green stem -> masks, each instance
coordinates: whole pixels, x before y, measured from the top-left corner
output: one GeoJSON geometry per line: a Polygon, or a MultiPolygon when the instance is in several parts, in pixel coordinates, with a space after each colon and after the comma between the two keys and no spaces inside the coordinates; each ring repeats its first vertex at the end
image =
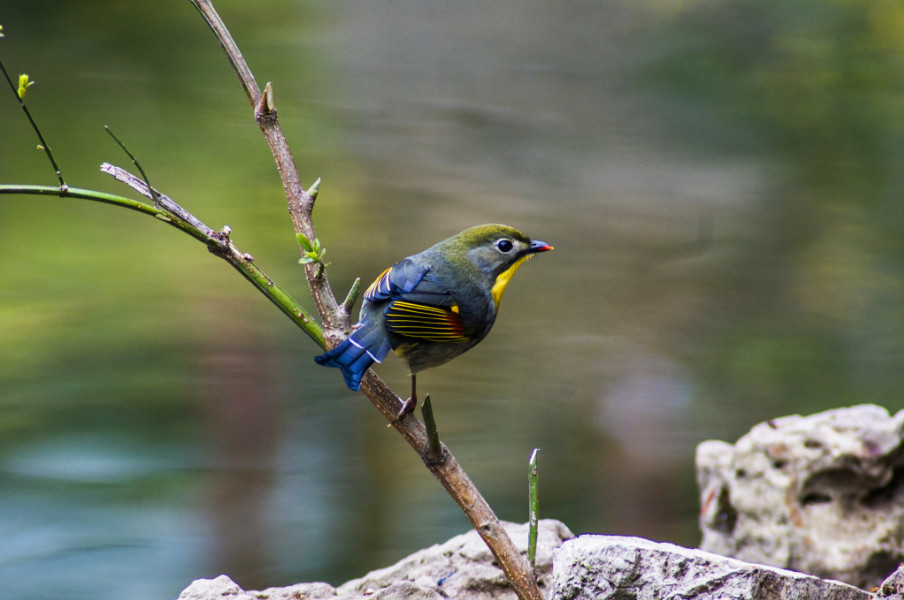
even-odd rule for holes
{"type": "Polygon", "coordinates": [[[0,184],[0,194],[52,196],[95,201],[131,209],[155,217],[205,243],[210,251],[227,261],[320,346],[325,349],[324,331],[297,302],[253,263],[250,255],[239,252],[226,236],[217,234],[211,235],[199,221],[189,222],[160,207],[137,200],[93,190],[69,187],[64,190],[55,186],[23,185],[0,184]]]}
{"type": "Polygon", "coordinates": [[[540,449],[536,448],[533,451],[529,461],[529,528],[528,551],[528,560],[531,566],[535,566],[536,547],[537,543],[539,512],[538,489],[538,479],[537,456],[540,449]]]}
{"type": "Polygon", "coordinates": [[[433,414],[431,400],[428,393],[425,398],[422,408],[422,413],[428,441],[428,458],[432,461],[441,461],[443,453],[434,416],[433,414]]]}

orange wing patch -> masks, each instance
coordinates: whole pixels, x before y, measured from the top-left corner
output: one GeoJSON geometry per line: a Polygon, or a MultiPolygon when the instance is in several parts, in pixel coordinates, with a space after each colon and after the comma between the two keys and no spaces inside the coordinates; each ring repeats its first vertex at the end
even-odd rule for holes
{"type": "Polygon", "coordinates": [[[386,324],[389,331],[408,337],[434,342],[457,343],[464,342],[470,339],[465,331],[464,324],[458,312],[457,307],[447,308],[412,302],[398,300],[391,303],[385,314],[386,324]]]}

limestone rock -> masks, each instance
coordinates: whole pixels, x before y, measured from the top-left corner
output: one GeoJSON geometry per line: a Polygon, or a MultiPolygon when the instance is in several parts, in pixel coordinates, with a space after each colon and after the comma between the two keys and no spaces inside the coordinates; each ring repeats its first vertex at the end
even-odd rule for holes
{"type": "MultiPolygon", "coordinates": [[[[362,600],[443,600],[447,598],[466,598],[470,600],[518,600],[482,539],[473,530],[438,545],[417,552],[389,567],[372,572],[361,578],[350,581],[336,588],[324,583],[309,583],[257,591],[245,591],[225,575],[210,580],[204,579],[195,581],[180,595],[178,600],[362,600]]],[[[541,590],[548,586],[551,575],[553,550],[574,536],[563,523],[553,520],[541,520],[538,529],[536,564],[541,590]]],[[[504,523],[505,528],[519,552],[526,553],[528,529],[526,524],[504,523]]]]}
{"type": "MultiPolygon", "coordinates": [[[[339,594],[362,594],[369,590],[380,590],[389,588],[401,581],[408,581],[436,591],[437,597],[466,598],[473,600],[516,600],[516,595],[497,566],[487,546],[474,530],[465,534],[457,536],[444,543],[418,552],[387,568],[374,571],[362,578],[347,582],[338,588],[339,594]]],[[[553,520],[541,520],[539,524],[536,560],[536,569],[542,591],[547,585],[552,569],[553,550],[574,536],[563,523],[553,520]]],[[[528,529],[526,524],[505,523],[505,528],[519,552],[526,553],[528,529]]]]}
{"type": "Polygon", "coordinates": [[[200,579],[195,581],[179,595],[178,600],[208,600],[228,597],[235,600],[253,600],[253,597],[247,594],[234,582],[227,575],[221,575],[213,579],[200,579]]]}
{"type": "Polygon", "coordinates": [[[870,600],[873,595],[846,584],[773,567],[752,564],[694,549],[629,537],[587,535],[566,542],[554,553],[554,565],[550,600],[655,600],[664,599],[701,600],[780,600],[789,599],[850,600],[870,600]]]}
{"type": "Polygon", "coordinates": [[[904,564],[901,564],[895,572],[890,575],[879,587],[876,596],[877,599],[890,600],[904,600],[904,564]]]}
{"type": "Polygon", "coordinates": [[[701,497],[700,523],[703,534],[701,549],[747,561],[781,567],[841,580],[866,589],[879,585],[904,557],[904,410],[892,416],[881,406],[863,405],[806,416],[789,416],[757,425],[734,445],[709,440],[697,448],[697,471],[701,497]]]}
{"type": "Polygon", "coordinates": [[[243,591],[240,586],[225,575],[221,575],[213,579],[200,579],[195,581],[179,595],[179,600],[337,600],[336,589],[325,583],[303,583],[281,588],[272,588],[262,591],[243,591]]]}

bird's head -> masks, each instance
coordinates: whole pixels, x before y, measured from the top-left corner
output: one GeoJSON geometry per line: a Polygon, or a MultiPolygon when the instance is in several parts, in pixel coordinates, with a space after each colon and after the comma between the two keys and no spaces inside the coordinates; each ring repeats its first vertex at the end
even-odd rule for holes
{"type": "Polygon", "coordinates": [[[545,242],[531,239],[519,231],[509,226],[497,224],[489,224],[472,227],[441,243],[451,252],[466,260],[482,274],[486,276],[491,288],[491,293],[497,306],[510,279],[521,264],[536,253],[552,250],[554,248],[545,242]]]}

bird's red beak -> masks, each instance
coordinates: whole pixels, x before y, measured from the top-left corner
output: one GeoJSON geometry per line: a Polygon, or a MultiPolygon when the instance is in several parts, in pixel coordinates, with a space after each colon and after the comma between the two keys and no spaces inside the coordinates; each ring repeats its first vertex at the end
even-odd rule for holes
{"type": "Polygon", "coordinates": [[[531,254],[549,251],[554,249],[553,246],[545,242],[537,240],[533,240],[527,253],[531,254]]]}

